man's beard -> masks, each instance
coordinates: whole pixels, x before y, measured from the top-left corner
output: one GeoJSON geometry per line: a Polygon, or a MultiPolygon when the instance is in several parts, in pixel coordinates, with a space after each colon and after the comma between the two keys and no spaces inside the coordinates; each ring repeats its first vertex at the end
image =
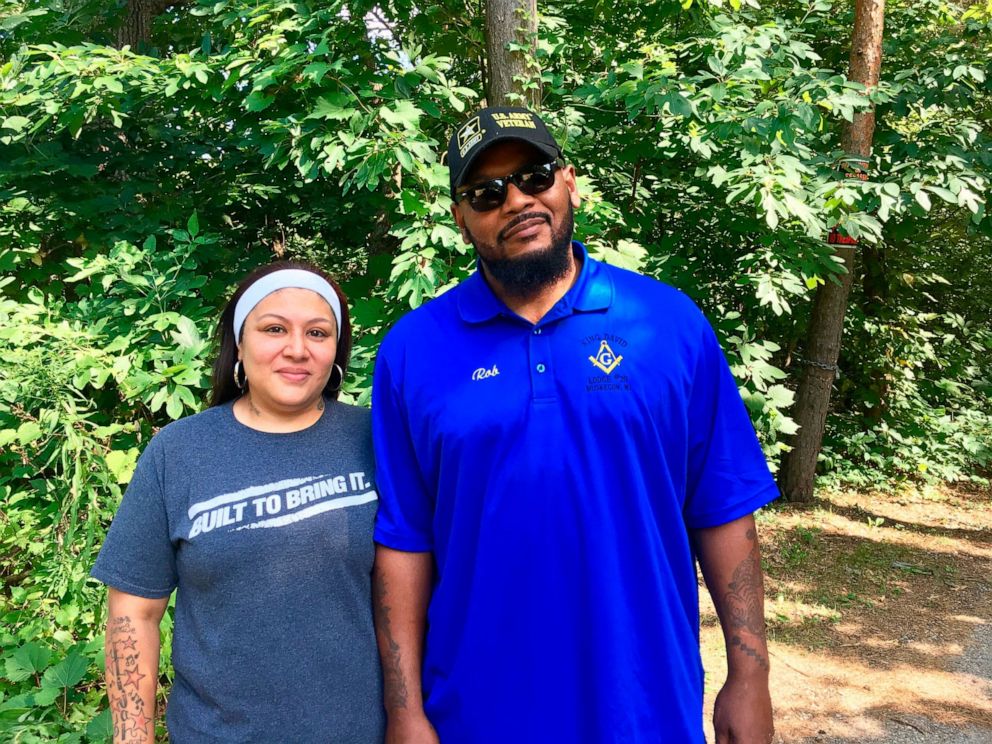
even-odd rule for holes
{"type": "MultiPolygon", "coordinates": [[[[567,276],[571,266],[571,241],[574,227],[573,206],[569,203],[567,213],[558,230],[552,230],[550,246],[514,257],[496,257],[498,251],[495,245],[480,243],[469,232],[469,237],[481,262],[489,274],[507,294],[516,297],[525,297],[553,284],[567,276]]],[[[500,235],[517,223],[536,216],[547,217],[542,213],[526,213],[519,216],[502,230],[500,235]]]]}

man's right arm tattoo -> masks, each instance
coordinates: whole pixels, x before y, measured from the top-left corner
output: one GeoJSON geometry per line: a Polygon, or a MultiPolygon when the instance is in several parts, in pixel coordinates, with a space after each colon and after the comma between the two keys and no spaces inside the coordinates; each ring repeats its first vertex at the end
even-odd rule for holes
{"type": "Polygon", "coordinates": [[[390,617],[391,608],[387,604],[388,591],[384,577],[380,573],[376,573],[373,582],[374,608],[376,629],[378,634],[384,681],[384,705],[387,710],[402,709],[407,708],[408,690],[402,668],[400,648],[393,635],[390,617]]]}
{"type": "Polygon", "coordinates": [[[154,737],[154,728],[149,731],[154,715],[154,702],[148,707],[140,691],[140,681],[149,675],[140,673],[139,666],[140,656],[137,631],[129,616],[117,616],[108,620],[105,648],[106,654],[107,690],[113,724],[113,740],[116,744],[149,743],[154,737]]]}

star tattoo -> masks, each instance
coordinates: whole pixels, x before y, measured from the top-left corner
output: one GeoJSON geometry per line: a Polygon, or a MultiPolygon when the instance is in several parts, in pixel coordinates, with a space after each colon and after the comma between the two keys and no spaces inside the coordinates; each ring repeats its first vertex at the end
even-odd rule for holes
{"type": "Polygon", "coordinates": [[[137,668],[125,671],[125,677],[123,681],[123,686],[132,685],[137,689],[141,679],[147,676],[139,672],[137,668]]]}

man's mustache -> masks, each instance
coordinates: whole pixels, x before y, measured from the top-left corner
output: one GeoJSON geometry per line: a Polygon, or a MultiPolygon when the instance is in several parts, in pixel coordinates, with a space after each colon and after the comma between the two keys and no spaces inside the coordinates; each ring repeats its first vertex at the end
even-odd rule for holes
{"type": "Polygon", "coordinates": [[[551,223],[550,216],[544,213],[536,212],[527,212],[519,215],[510,221],[500,232],[497,236],[497,240],[504,240],[507,233],[523,222],[533,219],[543,219],[550,227],[551,223]]]}

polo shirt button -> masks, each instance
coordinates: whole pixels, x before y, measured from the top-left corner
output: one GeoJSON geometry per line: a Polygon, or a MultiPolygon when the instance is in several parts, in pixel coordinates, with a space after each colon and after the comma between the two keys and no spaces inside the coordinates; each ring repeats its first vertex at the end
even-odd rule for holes
{"type": "Polygon", "coordinates": [[[535,335],[539,335],[542,333],[542,329],[538,327],[539,328],[535,328],[533,332],[534,332],[535,335]]]}
{"type": "Polygon", "coordinates": [[[537,372],[540,373],[544,373],[546,368],[544,364],[539,363],[536,367],[537,372]]]}

